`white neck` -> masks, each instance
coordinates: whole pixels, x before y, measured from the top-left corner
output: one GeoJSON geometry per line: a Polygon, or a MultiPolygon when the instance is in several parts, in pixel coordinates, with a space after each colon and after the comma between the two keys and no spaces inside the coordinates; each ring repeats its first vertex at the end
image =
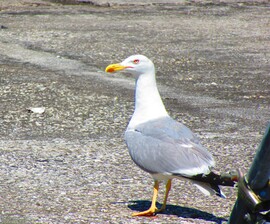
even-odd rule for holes
{"type": "Polygon", "coordinates": [[[152,74],[148,72],[147,74],[140,75],[138,79],[136,80],[135,103],[135,110],[128,126],[128,129],[132,129],[137,125],[148,121],[151,120],[163,117],[168,116],[167,112],[162,101],[156,85],[155,75],[154,73],[152,74]]]}

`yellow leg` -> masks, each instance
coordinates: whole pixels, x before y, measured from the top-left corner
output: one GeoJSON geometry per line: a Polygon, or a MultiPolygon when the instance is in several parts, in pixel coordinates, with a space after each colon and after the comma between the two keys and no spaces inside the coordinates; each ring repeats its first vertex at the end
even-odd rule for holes
{"type": "Polygon", "coordinates": [[[165,210],[168,197],[169,193],[169,192],[171,189],[171,182],[172,182],[170,178],[167,182],[166,187],[166,191],[162,207],[158,210],[157,209],[156,213],[161,212],[165,210]]]}
{"type": "Polygon", "coordinates": [[[154,185],[154,190],[151,206],[148,210],[141,212],[137,212],[132,214],[132,216],[153,216],[155,213],[157,209],[156,207],[156,203],[159,187],[159,182],[155,180],[154,185]]]}

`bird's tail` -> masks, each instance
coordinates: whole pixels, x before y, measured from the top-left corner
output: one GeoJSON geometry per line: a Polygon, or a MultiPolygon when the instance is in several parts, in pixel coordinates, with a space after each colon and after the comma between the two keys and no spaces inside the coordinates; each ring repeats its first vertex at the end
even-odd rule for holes
{"type": "Polygon", "coordinates": [[[221,190],[219,186],[227,186],[234,187],[238,181],[238,176],[235,172],[223,174],[219,175],[213,172],[208,173],[210,174],[201,174],[193,176],[187,178],[191,179],[195,186],[199,188],[204,194],[209,195],[216,195],[223,198],[227,198],[226,197],[221,190]]]}

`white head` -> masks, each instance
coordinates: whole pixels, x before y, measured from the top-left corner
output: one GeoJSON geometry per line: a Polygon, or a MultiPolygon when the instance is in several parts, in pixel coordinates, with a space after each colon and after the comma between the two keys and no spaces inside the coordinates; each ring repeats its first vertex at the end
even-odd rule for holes
{"type": "Polygon", "coordinates": [[[155,119],[168,116],[165,108],[160,96],[156,84],[154,63],[146,57],[142,55],[134,55],[129,57],[122,62],[118,64],[111,64],[106,68],[106,72],[114,72],[123,70],[135,76],[136,80],[135,106],[135,110],[131,120],[128,126],[128,129],[132,129],[136,127],[136,125],[155,119]]]}
{"type": "Polygon", "coordinates": [[[155,70],[154,65],[152,61],[146,57],[142,55],[132,55],[120,63],[116,64],[112,64],[107,67],[105,71],[108,72],[114,72],[122,70],[126,71],[132,74],[137,78],[141,75],[146,73],[151,72],[155,73],[155,70]]]}

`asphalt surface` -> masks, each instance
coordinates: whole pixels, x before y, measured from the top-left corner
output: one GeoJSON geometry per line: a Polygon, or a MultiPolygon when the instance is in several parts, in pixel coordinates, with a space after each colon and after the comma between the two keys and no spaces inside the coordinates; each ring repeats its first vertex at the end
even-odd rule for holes
{"type": "MultiPolygon", "coordinates": [[[[108,64],[118,62],[135,53],[143,54],[152,59],[156,66],[159,89],[167,109],[172,117],[184,123],[196,133],[216,159],[216,172],[224,172],[240,168],[244,172],[248,169],[268,123],[270,115],[270,76],[269,72],[270,44],[270,14],[268,1],[249,1],[236,3],[232,1],[211,2],[195,1],[154,1],[133,3],[126,1],[91,1],[91,4],[67,5],[45,1],[24,0],[19,2],[14,0],[1,0],[0,5],[0,157],[0,223],[203,223],[225,223],[228,218],[236,197],[236,189],[223,188],[227,199],[205,197],[189,183],[175,180],[169,197],[167,211],[152,218],[131,218],[131,212],[148,208],[152,194],[152,178],[131,163],[122,135],[134,109],[133,96],[134,80],[124,74],[107,74],[103,71],[108,64]],[[45,112],[41,114],[30,112],[30,107],[45,107],[45,112]]],[[[162,189],[159,198],[161,203],[164,190],[162,189]]]]}

